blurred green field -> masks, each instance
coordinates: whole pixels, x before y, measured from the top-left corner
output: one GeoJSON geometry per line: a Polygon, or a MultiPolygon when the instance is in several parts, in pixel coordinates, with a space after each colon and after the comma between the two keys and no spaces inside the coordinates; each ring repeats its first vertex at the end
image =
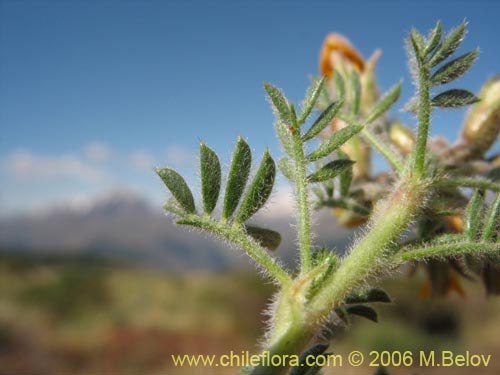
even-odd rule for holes
{"type": "MultiPolygon", "coordinates": [[[[265,307],[274,287],[261,281],[257,276],[242,272],[218,274],[169,274],[142,268],[107,263],[93,259],[59,258],[23,256],[1,252],[0,257],[0,374],[166,374],[170,375],[193,374],[234,374],[235,370],[199,368],[173,369],[170,354],[224,354],[230,351],[257,350],[256,342],[262,333],[265,307]]],[[[347,353],[351,350],[360,350],[367,353],[371,350],[453,350],[457,352],[468,350],[483,354],[493,354],[492,365],[486,370],[474,373],[497,374],[500,368],[500,298],[487,298],[479,284],[466,283],[466,298],[451,296],[443,300],[424,299],[417,295],[421,282],[418,278],[387,281],[385,286],[397,303],[379,307],[380,322],[376,324],[355,318],[350,329],[336,329],[333,347],[336,353],[347,353]]],[[[414,374],[471,373],[469,369],[398,369],[389,369],[391,374],[414,374]]],[[[342,374],[372,374],[374,370],[367,367],[353,368],[342,368],[342,374]]]]}

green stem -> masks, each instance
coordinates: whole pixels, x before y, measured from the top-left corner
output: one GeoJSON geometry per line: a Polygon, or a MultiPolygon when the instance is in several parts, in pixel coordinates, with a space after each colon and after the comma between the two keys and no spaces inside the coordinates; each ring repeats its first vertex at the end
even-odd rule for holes
{"type": "Polygon", "coordinates": [[[493,253],[495,252],[500,253],[500,244],[496,243],[454,243],[452,244],[446,244],[426,247],[410,250],[406,252],[398,254],[394,257],[395,262],[418,260],[434,257],[442,257],[450,255],[454,255],[470,253],[493,253]]]}
{"type": "Polygon", "coordinates": [[[414,157],[414,161],[413,168],[417,175],[421,176],[423,174],[425,166],[427,141],[429,131],[431,107],[430,100],[430,69],[425,62],[421,61],[420,57],[417,57],[419,68],[419,98],[418,131],[416,145],[413,157],[414,157]]]}
{"type": "Polygon", "coordinates": [[[311,268],[312,264],[311,259],[311,244],[310,221],[310,213],[308,197],[308,188],[306,163],[300,131],[297,129],[292,132],[294,158],[295,164],[295,182],[297,193],[297,201],[299,212],[299,238],[301,258],[301,274],[308,272],[311,268]]]}
{"type": "Polygon", "coordinates": [[[383,202],[379,205],[371,220],[372,228],[357,244],[322,290],[314,298],[310,304],[310,309],[321,315],[326,315],[331,311],[334,304],[342,300],[349,291],[361,283],[369,277],[383,270],[387,253],[393,251],[393,244],[408,227],[419,211],[427,193],[427,185],[418,179],[405,181],[383,202]]]}
{"type": "MultiPolygon", "coordinates": [[[[311,300],[299,298],[304,295],[298,292],[291,293],[284,290],[278,300],[273,329],[270,333],[271,340],[270,347],[270,352],[281,356],[302,353],[323,322],[330,316],[335,306],[339,305],[350,291],[363,283],[369,276],[378,274],[393,266],[391,262],[384,262],[393,250],[393,244],[408,227],[418,213],[427,194],[428,186],[419,179],[405,179],[385,201],[380,203],[374,215],[372,222],[374,226],[357,244],[333,275],[325,283],[311,300]],[[301,312],[294,314],[288,313],[286,307],[300,303],[303,300],[304,306],[299,305],[293,310],[301,312]]],[[[256,368],[251,375],[282,375],[286,373],[286,368],[256,368]]],[[[292,286],[291,291],[303,289],[305,284],[303,279],[298,279],[292,286]]]]}
{"type": "Polygon", "coordinates": [[[207,217],[202,217],[195,215],[188,215],[176,223],[179,224],[185,224],[200,228],[212,233],[217,236],[221,237],[243,249],[247,255],[263,268],[283,286],[291,285],[291,279],[287,272],[268,254],[266,250],[245,233],[241,226],[229,226],[228,224],[215,221],[207,217]]]}
{"type": "Polygon", "coordinates": [[[434,182],[435,186],[436,185],[451,187],[464,187],[481,189],[494,191],[496,192],[500,192],[500,184],[490,181],[486,180],[468,179],[439,179],[434,182]]]}

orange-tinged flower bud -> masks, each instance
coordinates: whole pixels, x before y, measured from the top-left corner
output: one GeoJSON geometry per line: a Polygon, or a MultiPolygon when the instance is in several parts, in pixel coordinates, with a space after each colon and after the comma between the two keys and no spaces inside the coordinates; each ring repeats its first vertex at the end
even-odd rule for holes
{"type": "Polygon", "coordinates": [[[389,130],[389,138],[404,155],[411,153],[415,145],[415,136],[412,131],[400,123],[399,122],[395,122],[390,125],[389,130]]]}
{"type": "Polygon", "coordinates": [[[481,99],[472,109],[467,116],[461,136],[463,141],[471,149],[470,153],[476,156],[482,156],[495,142],[500,132],[500,76],[497,76],[487,82],[483,87],[479,96],[481,99]]]}
{"type": "Polygon", "coordinates": [[[337,207],[333,209],[333,211],[336,218],[339,223],[348,228],[354,228],[365,224],[368,220],[367,216],[362,216],[349,210],[342,208],[337,207]]]}
{"type": "Polygon", "coordinates": [[[464,227],[464,222],[462,217],[458,216],[450,216],[445,219],[445,224],[448,230],[448,232],[453,233],[463,233],[464,227]]]}
{"type": "Polygon", "coordinates": [[[326,38],[323,44],[320,56],[320,73],[329,78],[333,76],[334,68],[337,69],[341,66],[343,62],[348,62],[360,72],[364,71],[365,65],[364,60],[360,54],[351,44],[347,38],[337,33],[330,33],[326,38]]]}

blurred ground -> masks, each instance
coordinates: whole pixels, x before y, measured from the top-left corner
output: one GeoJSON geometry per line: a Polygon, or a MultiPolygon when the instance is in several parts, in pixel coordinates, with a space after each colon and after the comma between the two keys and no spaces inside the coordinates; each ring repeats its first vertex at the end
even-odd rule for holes
{"type": "MultiPolygon", "coordinates": [[[[170,354],[224,354],[230,351],[257,350],[256,343],[263,329],[263,311],[272,293],[272,286],[247,273],[206,274],[190,273],[176,275],[140,268],[101,262],[91,258],[29,257],[0,252],[0,374],[19,374],[165,374],[170,375],[193,374],[235,374],[236,370],[199,368],[173,369],[170,354]]],[[[500,298],[486,298],[480,284],[466,283],[466,298],[452,296],[440,301],[418,297],[420,281],[414,278],[388,281],[385,286],[397,303],[379,307],[379,324],[355,318],[349,331],[339,330],[333,344],[334,352],[345,354],[354,349],[367,353],[371,350],[451,350],[458,352],[469,350],[481,354],[492,354],[492,363],[488,369],[477,369],[473,373],[496,374],[500,372],[500,298]]],[[[469,374],[472,369],[442,368],[424,369],[412,368],[389,369],[390,374],[469,374]]],[[[374,370],[367,367],[354,368],[343,367],[341,374],[373,374],[374,370]]]]}

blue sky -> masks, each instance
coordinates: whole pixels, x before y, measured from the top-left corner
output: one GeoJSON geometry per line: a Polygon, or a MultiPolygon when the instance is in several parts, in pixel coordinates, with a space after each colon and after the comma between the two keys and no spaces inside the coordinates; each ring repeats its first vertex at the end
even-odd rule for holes
{"type": "MultiPolygon", "coordinates": [[[[405,81],[402,105],[413,89],[408,75],[403,40],[413,25],[427,32],[440,18],[446,31],[465,19],[469,22],[469,33],[461,50],[465,52],[477,46],[481,49],[480,59],[458,86],[477,91],[485,80],[500,71],[500,50],[498,46],[500,4],[494,1],[234,1],[2,1],[0,6],[0,209],[3,213],[37,209],[64,202],[82,202],[109,191],[132,189],[156,202],[165,197],[165,192],[151,171],[154,166],[170,165],[182,170],[194,181],[198,141],[203,140],[218,151],[226,165],[236,138],[240,133],[246,138],[256,154],[261,154],[267,145],[275,157],[281,154],[274,136],[272,114],[265,99],[262,81],[269,81],[283,88],[290,99],[300,100],[308,84],[308,74],[317,74],[319,50],[326,33],[336,31],[345,34],[367,58],[377,47],[384,51],[377,70],[380,88],[387,89],[401,78],[405,81]]],[[[434,114],[433,133],[455,137],[464,113],[447,111],[434,114]]]]}

